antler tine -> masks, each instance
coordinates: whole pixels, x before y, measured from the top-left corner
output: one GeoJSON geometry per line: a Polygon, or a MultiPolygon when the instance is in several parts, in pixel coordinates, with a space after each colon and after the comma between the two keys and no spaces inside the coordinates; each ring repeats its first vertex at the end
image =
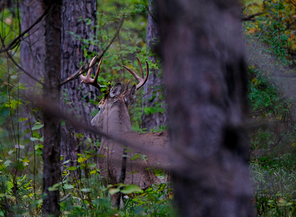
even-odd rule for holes
{"type": "Polygon", "coordinates": [[[88,76],[92,75],[91,74],[92,68],[94,65],[95,60],[96,62],[97,54],[91,61],[89,67],[89,69],[87,75],[88,76]]]}
{"type": "Polygon", "coordinates": [[[138,61],[140,66],[141,76],[140,78],[137,74],[137,73],[127,67],[123,65],[123,67],[131,73],[136,79],[139,82],[136,86],[136,88],[137,90],[143,86],[146,82],[148,78],[149,70],[149,66],[147,60],[146,62],[147,70],[145,78],[144,77],[142,66],[140,60],[137,58],[138,61]]]}
{"type": "Polygon", "coordinates": [[[146,63],[146,77],[145,75],[143,86],[145,84],[148,78],[149,72],[149,65],[147,61],[145,61],[146,63]]]}
{"type": "Polygon", "coordinates": [[[86,75],[87,76],[85,76],[81,74],[80,76],[81,80],[81,83],[90,83],[92,79],[91,78],[90,76],[93,64],[93,63],[96,59],[97,56],[95,56],[91,61],[89,67],[89,69],[86,75]]]}
{"type": "Polygon", "coordinates": [[[93,66],[94,66],[97,56],[97,54],[92,60],[89,66],[89,68],[88,72],[86,76],[80,75],[81,81],[81,83],[84,83],[92,85],[97,88],[100,89],[100,85],[97,83],[97,79],[99,74],[100,66],[101,66],[102,58],[101,59],[98,66],[95,76],[95,77],[93,80],[91,77],[91,71],[93,66]]]}
{"type": "Polygon", "coordinates": [[[94,81],[96,82],[99,74],[100,68],[103,58],[101,58],[101,59],[98,66],[95,76],[94,81]]]}
{"type": "Polygon", "coordinates": [[[143,69],[140,61],[138,57],[135,58],[139,61],[138,62],[140,67],[141,77],[143,78],[144,77],[143,73],[143,69]]]}

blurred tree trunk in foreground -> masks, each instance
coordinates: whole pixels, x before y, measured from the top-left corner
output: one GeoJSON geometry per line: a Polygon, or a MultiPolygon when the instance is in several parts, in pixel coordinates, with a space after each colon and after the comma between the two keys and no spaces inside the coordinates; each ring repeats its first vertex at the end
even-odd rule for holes
{"type": "MultiPolygon", "coordinates": [[[[159,69],[150,69],[150,73],[148,79],[146,83],[143,87],[144,92],[143,97],[143,101],[142,106],[144,111],[146,107],[152,107],[154,108],[158,106],[164,107],[163,99],[159,96],[164,94],[161,92],[162,78],[159,73],[159,69]]],[[[157,63],[158,58],[155,55],[155,47],[159,42],[159,35],[158,24],[156,19],[155,2],[154,0],[148,0],[148,6],[149,10],[148,13],[147,26],[146,39],[147,49],[150,53],[148,59],[153,63],[157,63]]],[[[158,128],[166,124],[166,117],[165,113],[157,112],[152,114],[150,112],[149,114],[143,113],[142,118],[142,128],[147,128],[148,131],[154,128],[158,128]]]]}
{"type": "MultiPolygon", "coordinates": [[[[61,37],[62,44],[61,61],[62,59],[61,68],[61,77],[64,79],[70,76],[80,68],[80,63],[88,61],[84,54],[83,45],[88,52],[88,54],[95,52],[97,48],[93,45],[82,42],[83,39],[91,39],[97,34],[95,26],[97,21],[96,16],[96,0],[85,0],[77,2],[70,0],[63,0],[63,5],[61,37]],[[75,35],[69,34],[71,32],[80,37],[79,39],[75,39],[75,35]]],[[[66,111],[72,111],[75,115],[77,119],[81,119],[90,125],[91,117],[90,113],[96,109],[95,105],[90,103],[90,100],[96,100],[99,93],[99,90],[90,85],[80,84],[80,79],[76,79],[70,82],[69,82],[62,86],[63,97],[64,101],[62,110],[66,111]]],[[[61,130],[61,155],[63,155],[63,161],[70,160],[72,161],[72,166],[76,166],[77,153],[82,153],[85,147],[81,144],[85,144],[80,140],[86,140],[86,138],[81,138],[81,136],[77,135],[72,127],[66,123],[61,130]]],[[[96,136],[88,134],[83,135],[88,138],[92,138],[94,140],[98,139],[96,136]]]]}
{"type": "MultiPolygon", "coordinates": [[[[48,216],[50,215],[59,216],[60,205],[59,204],[59,186],[54,189],[49,189],[50,187],[54,187],[54,185],[60,183],[60,178],[61,174],[60,167],[60,121],[58,118],[54,118],[45,111],[43,116],[44,120],[44,135],[43,162],[44,166],[43,177],[43,208],[42,212],[43,216],[48,216]]],[[[61,63],[60,59],[61,49],[61,1],[57,0],[52,1],[48,0],[43,0],[44,8],[48,7],[53,8],[49,12],[45,19],[45,45],[44,74],[44,80],[43,99],[53,104],[58,104],[60,100],[60,77],[61,63]]]]}
{"type": "Polygon", "coordinates": [[[162,0],[158,2],[160,22],[161,48],[161,54],[163,59],[164,75],[167,94],[169,118],[169,130],[172,150],[178,153],[173,156],[174,168],[173,174],[175,193],[174,199],[180,216],[219,217],[240,217],[253,216],[253,209],[251,203],[252,190],[248,170],[248,147],[246,134],[243,127],[248,109],[246,76],[244,50],[244,45],[241,34],[240,7],[239,2],[234,0],[220,1],[205,1],[162,0]]]}

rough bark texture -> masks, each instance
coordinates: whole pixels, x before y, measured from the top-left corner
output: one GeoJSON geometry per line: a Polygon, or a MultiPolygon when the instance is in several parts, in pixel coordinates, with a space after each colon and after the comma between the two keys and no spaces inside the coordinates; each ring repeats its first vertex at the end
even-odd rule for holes
{"type": "MultiPolygon", "coordinates": [[[[20,50],[21,56],[21,65],[24,70],[30,73],[34,77],[39,80],[43,79],[44,71],[45,45],[45,37],[44,20],[36,25],[33,29],[28,32],[29,36],[22,39],[20,50]]],[[[20,6],[21,16],[21,30],[23,31],[27,29],[43,14],[44,10],[42,1],[23,0],[19,2],[20,6]]],[[[32,111],[31,104],[23,104],[20,113],[20,117],[25,117],[29,120],[20,123],[21,132],[23,133],[30,129],[34,123],[36,119],[41,118],[41,114],[36,112],[34,117],[30,112],[32,111]]],[[[41,87],[35,81],[25,74],[23,73],[20,77],[20,82],[35,94],[41,91],[41,87]]],[[[25,142],[30,142],[29,138],[33,136],[26,132],[22,137],[25,142]]],[[[27,146],[28,150],[32,146],[27,146]]]]}
{"type": "MultiPolygon", "coordinates": [[[[143,87],[144,93],[142,106],[144,110],[146,106],[149,107],[153,107],[161,105],[161,107],[164,107],[164,103],[162,101],[159,97],[160,94],[164,94],[160,90],[162,83],[162,78],[159,73],[159,69],[151,69],[148,79],[146,83],[143,87]]],[[[147,49],[153,54],[154,48],[159,41],[159,34],[158,25],[156,22],[155,4],[153,0],[148,1],[149,6],[149,10],[147,24],[147,28],[146,39],[147,49]]],[[[148,131],[154,128],[158,128],[166,124],[166,114],[158,112],[156,113],[145,115],[147,114],[143,113],[142,118],[142,128],[147,128],[148,131]]],[[[157,57],[155,55],[152,55],[147,58],[154,63],[158,62],[157,61],[157,57]]]]}
{"type": "MultiPolygon", "coordinates": [[[[60,207],[59,202],[59,188],[49,191],[48,188],[60,182],[61,171],[60,168],[60,120],[44,112],[44,135],[43,162],[44,166],[43,177],[43,192],[44,196],[43,203],[43,215],[46,216],[50,215],[59,216],[59,211],[60,207]]],[[[44,8],[54,6],[48,15],[45,20],[45,45],[46,53],[44,61],[45,74],[44,75],[44,80],[43,99],[50,102],[58,104],[60,99],[60,77],[61,63],[60,59],[61,47],[61,33],[60,29],[61,25],[61,1],[44,1],[44,8]]]]}
{"type": "MultiPolygon", "coordinates": [[[[44,69],[45,44],[44,34],[45,32],[44,25],[44,21],[42,21],[34,27],[29,33],[29,37],[24,38],[21,43],[21,65],[26,71],[31,73],[33,76],[39,80],[43,77],[44,69]]],[[[24,1],[20,1],[21,21],[22,19],[21,26],[22,31],[23,31],[32,25],[37,19],[39,17],[43,14],[44,10],[42,6],[42,2],[40,1],[22,0],[24,1]]],[[[35,86],[35,81],[30,78],[26,75],[22,74],[20,78],[22,83],[24,83],[30,87],[35,86]]]]}
{"type": "MultiPolygon", "coordinates": [[[[75,37],[68,32],[72,32],[76,35],[79,35],[83,39],[90,39],[96,35],[96,28],[93,28],[96,23],[96,0],[84,0],[80,1],[64,0],[62,10],[62,34],[61,38],[62,42],[62,51],[61,55],[62,63],[61,77],[64,79],[70,76],[80,68],[79,62],[85,62],[88,60],[84,57],[84,53],[82,47],[84,44],[79,40],[75,40],[75,37]],[[88,25],[86,19],[92,20],[92,24],[88,25]]],[[[91,117],[90,113],[95,110],[94,104],[89,103],[89,100],[96,100],[99,93],[99,90],[90,85],[80,84],[80,80],[76,79],[62,86],[63,93],[65,93],[64,100],[65,98],[67,104],[62,106],[65,111],[72,110],[75,114],[75,118],[90,123],[91,117]]],[[[80,139],[76,136],[75,132],[71,126],[67,124],[62,127],[61,134],[62,138],[61,147],[61,153],[64,157],[63,161],[72,160],[74,166],[76,165],[75,160],[77,160],[77,153],[81,153],[84,148],[80,139]]],[[[94,135],[85,134],[83,140],[87,138],[98,139],[94,135]]],[[[97,50],[92,44],[88,49],[89,52],[97,50]]]]}
{"type": "Polygon", "coordinates": [[[241,34],[240,11],[240,6],[237,0],[215,1],[164,0],[158,1],[160,22],[161,46],[161,53],[163,60],[165,82],[167,93],[169,119],[169,129],[171,149],[177,153],[172,160],[175,164],[173,173],[175,192],[174,198],[180,216],[218,217],[236,217],[254,216],[251,201],[252,190],[248,172],[248,149],[243,125],[247,111],[247,95],[246,76],[243,45],[241,34]]]}

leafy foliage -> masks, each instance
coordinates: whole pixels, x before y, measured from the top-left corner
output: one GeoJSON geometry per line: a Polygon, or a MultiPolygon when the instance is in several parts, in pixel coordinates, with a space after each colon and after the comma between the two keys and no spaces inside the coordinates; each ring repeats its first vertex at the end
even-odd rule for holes
{"type": "Polygon", "coordinates": [[[294,76],[293,70],[295,63],[294,53],[296,48],[294,32],[296,27],[293,20],[295,15],[295,1],[263,0],[250,1],[245,1],[244,13],[247,15],[265,12],[257,16],[250,22],[245,22],[243,26],[249,48],[250,54],[248,58],[249,67],[248,71],[249,75],[249,97],[252,109],[252,119],[258,121],[263,120],[272,124],[268,124],[263,127],[259,127],[251,132],[252,153],[250,166],[255,189],[254,202],[256,205],[258,216],[295,216],[295,167],[295,142],[294,105],[294,99],[286,97],[291,91],[290,86],[292,85],[290,78],[294,76]],[[281,76],[287,76],[287,79],[281,76]]]}
{"type": "MultiPolygon", "coordinates": [[[[251,132],[252,153],[250,167],[255,188],[254,201],[259,216],[295,216],[296,212],[295,165],[296,128],[294,122],[294,101],[285,97],[288,89],[282,79],[278,79],[274,76],[284,72],[289,75],[295,75],[291,71],[295,64],[296,45],[295,2],[290,0],[246,0],[243,14],[247,15],[264,12],[252,20],[244,23],[243,28],[247,43],[254,48],[260,57],[251,51],[248,57],[248,69],[249,99],[251,106],[251,118],[256,121],[266,120],[275,124],[268,127],[259,127],[251,132]]],[[[38,109],[32,111],[29,115],[37,116],[37,122],[31,124],[28,117],[18,117],[18,109],[22,106],[27,106],[28,102],[21,100],[17,97],[20,90],[24,88],[18,84],[19,75],[10,62],[4,56],[0,56],[0,186],[0,216],[10,215],[35,216],[40,215],[42,206],[42,157],[43,145],[42,122],[38,116],[38,109]],[[30,126],[27,132],[18,132],[20,122],[30,126]],[[29,135],[28,139],[23,139],[22,134],[29,135]]],[[[100,145],[100,141],[94,141],[82,134],[76,134],[84,142],[87,148],[80,154],[75,162],[69,160],[62,163],[63,170],[61,182],[54,185],[49,190],[61,192],[61,216],[174,216],[174,211],[170,202],[173,196],[171,186],[167,183],[153,186],[142,192],[137,186],[129,185],[106,186],[104,178],[100,176],[100,172],[95,162],[97,157],[96,150],[100,145]],[[124,206],[119,210],[115,209],[111,204],[112,197],[119,192],[123,194],[124,206]]],[[[99,80],[105,87],[118,81],[124,83],[135,80],[120,65],[124,65],[139,72],[135,58],[137,55],[143,63],[151,53],[147,52],[145,37],[147,10],[147,2],[139,0],[108,1],[98,0],[97,25],[97,34],[88,39],[83,39],[70,32],[76,39],[82,42],[85,56],[89,59],[97,54],[88,51],[89,45],[94,45],[103,50],[115,33],[119,19],[125,15],[125,19],[121,32],[104,57],[99,80]]],[[[130,109],[133,130],[144,132],[140,127],[142,113],[151,114],[164,111],[163,107],[159,105],[142,109],[142,101],[140,91],[130,109]]],[[[6,44],[17,35],[18,19],[13,16],[13,11],[6,9],[2,12],[2,24],[0,28],[1,35],[6,35],[6,44]]],[[[71,103],[66,89],[63,94],[64,103],[71,103]]],[[[160,65],[149,62],[150,67],[159,69],[160,65]]],[[[17,60],[20,53],[17,46],[14,51],[17,60]]],[[[88,26],[92,20],[81,18],[88,26]]],[[[155,87],[156,92],[162,91],[161,87],[155,87]]],[[[97,104],[98,100],[89,102],[97,104]]]]}
{"type": "MultiPolygon", "coordinates": [[[[43,148],[43,124],[38,109],[29,110],[27,116],[18,116],[20,107],[29,107],[30,103],[18,97],[21,90],[25,88],[18,84],[19,76],[12,63],[3,56],[0,56],[0,157],[0,216],[40,216],[42,211],[42,172],[43,164],[42,160],[43,148]],[[20,124],[27,125],[29,129],[24,132],[20,132],[20,124]],[[30,123],[30,116],[34,116],[38,120],[34,123],[30,123]]],[[[138,194],[140,187],[131,185],[117,186],[106,186],[104,177],[100,177],[100,171],[95,162],[98,157],[97,152],[100,142],[87,137],[83,134],[75,134],[76,137],[81,139],[85,148],[83,152],[78,154],[77,160],[71,160],[63,161],[63,156],[61,156],[63,171],[61,181],[50,187],[48,191],[60,191],[61,198],[60,203],[62,216],[173,216],[173,210],[171,206],[172,191],[168,184],[156,185],[138,194]],[[125,206],[119,210],[113,207],[111,201],[112,195],[109,189],[118,189],[124,195],[125,206]]],[[[97,16],[98,23],[96,24],[97,34],[92,36],[88,39],[83,39],[70,32],[76,40],[82,41],[84,54],[89,60],[96,54],[88,50],[90,45],[95,45],[102,51],[114,35],[117,28],[119,19],[124,15],[125,19],[119,35],[104,57],[99,79],[101,84],[106,88],[116,82],[127,83],[128,79],[135,83],[134,78],[122,68],[122,64],[139,72],[138,64],[135,59],[136,55],[143,62],[148,60],[146,48],[145,37],[147,14],[147,2],[140,0],[124,0],[119,2],[114,0],[109,1],[99,0],[97,16]]],[[[0,28],[1,35],[6,37],[6,44],[17,36],[19,18],[12,16],[16,11],[5,9],[2,14],[2,24],[0,28]],[[7,23],[11,17],[13,22],[7,23]]],[[[139,92],[131,109],[133,128],[140,131],[142,109],[141,92],[139,92]]],[[[63,90],[62,97],[64,103],[71,104],[67,90],[63,90]]],[[[17,46],[14,51],[14,56],[18,62],[19,52],[17,46]]],[[[92,20],[80,18],[87,25],[91,24],[92,20]]],[[[150,68],[160,67],[158,65],[150,63],[150,68]]],[[[101,97],[97,100],[89,102],[96,104],[101,97]]],[[[85,104],[88,96],[84,96],[85,104]]],[[[64,120],[60,124],[65,125],[64,120]]],[[[95,115],[96,111],[91,114],[95,115]]]]}

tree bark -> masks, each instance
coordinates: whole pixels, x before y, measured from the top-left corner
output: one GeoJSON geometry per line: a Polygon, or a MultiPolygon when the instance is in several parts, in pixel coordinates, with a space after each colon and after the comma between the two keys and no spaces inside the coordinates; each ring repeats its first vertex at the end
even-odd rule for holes
{"type": "MultiPolygon", "coordinates": [[[[44,135],[43,162],[44,166],[43,177],[43,193],[44,197],[43,202],[43,208],[42,212],[43,216],[48,216],[50,215],[59,216],[60,212],[59,197],[59,186],[54,189],[49,189],[50,187],[54,187],[54,185],[60,183],[61,170],[60,169],[60,119],[51,117],[48,113],[44,112],[44,135]]],[[[47,0],[43,0],[44,8],[53,7],[45,19],[45,50],[46,50],[44,62],[44,67],[45,71],[44,78],[43,99],[57,105],[60,100],[60,77],[61,63],[60,59],[61,47],[61,1],[57,0],[53,1],[47,0]]]]}
{"type": "MultiPolygon", "coordinates": [[[[83,39],[92,39],[96,34],[96,30],[95,26],[97,21],[96,16],[96,0],[83,0],[81,1],[65,0],[63,2],[62,25],[62,51],[61,55],[62,63],[61,77],[64,79],[68,77],[78,70],[81,62],[85,63],[87,60],[81,47],[87,45],[80,40],[83,39]],[[81,37],[78,41],[69,31],[81,37]],[[87,25],[87,19],[93,22],[87,25]]],[[[96,109],[95,105],[90,103],[90,100],[96,100],[99,93],[99,90],[90,85],[80,84],[80,80],[76,79],[62,86],[62,90],[64,94],[64,99],[67,103],[63,105],[63,111],[72,110],[75,114],[76,118],[86,122],[90,125],[91,117],[90,113],[96,109]]],[[[83,138],[78,137],[70,125],[66,123],[61,130],[62,139],[61,146],[61,152],[64,161],[71,160],[71,165],[76,167],[77,153],[83,153],[84,148],[82,140],[90,137],[93,141],[99,138],[90,134],[85,134],[83,138]]],[[[89,53],[97,51],[97,46],[90,45],[88,49],[89,53]]]]}
{"type": "MultiPolygon", "coordinates": [[[[39,80],[43,77],[44,71],[45,44],[45,40],[44,35],[45,31],[44,26],[44,21],[41,21],[29,32],[29,36],[24,38],[21,43],[21,62],[22,68],[29,72],[36,78],[39,80]]],[[[21,19],[22,19],[21,25],[21,29],[24,30],[30,27],[37,19],[39,17],[43,14],[44,10],[43,5],[42,7],[42,2],[38,1],[24,0],[20,2],[21,19]]],[[[27,76],[28,75],[23,74],[20,77],[22,83],[26,84],[26,86],[33,87],[35,88],[36,82],[27,76]]]]}
{"type": "MultiPolygon", "coordinates": [[[[143,102],[142,104],[143,110],[147,107],[152,107],[159,106],[163,108],[166,106],[162,99],[160,99],[160,95],[164,95],[162,88],[162,77],[159,69],[151,69],[148,79],[146,83],[143,87],[144,92],[143,97],[143,102]]],[[[152,54],[148,58],[152,63],[156,63],[160,60],[155,54],[155,47],[159,42],[159,33],[155,10],[155,3],[153,0],[149,0],[148,3],[149,10],[148,14],[147,25],[146,40],[147,50],[152,54]]],[[[166,124],[166,113],[157,112],[152,114],[151,113],[147,114],[143,113],[142,118],[142,128],[147,128],[148,131],[154,128],[158,128],[166,124]]]]}
{"type": "Polygon", "coordinates": [[[219,217],[239,216],[237,217],[254,216],[251,200],[252,191],[248,171],[248,146],[246,134],[243,127],[248,109],[244,45],[241,34],[240,7],[238,0],[214,1],[163,0],[158,2],[160,22],[161,50],[163,61],[165,84],[167,93],[169,121],[169,129],[171,148],[176,154],[171,158],[174,163],[173,175],[175,192],[174,199],[180,216],[219,217]]]}
{"type": "MultiPolygon", "coordinates": [[[[30,73],[34,77],[39,81],[44,75],[44,69],[45,47],[45,37],[44,20],[42,20],[31,30],[27,33],[30,34],[26,37],[23,37],[20,48],[21,60],[21,65],[24,70],[30,73]]],[[[22,0],[24,1],[20,1],[21,23],[21,30],[23,31],[29,28],[44,12],[43,3],[40,1],[22,0]]],[[[25,144],[30,142],[29,138],[33,136],[29,133],[24,133],[30,130],[37,118],[40,122],[42,115],[38,112],[32,112],[33,109],[30,104],[23,103],[20,112],[20,117],[25,117],[29,120],[20,123],[21,132],[23,132],[22,138],[25,144]]],[[[24,73],[20,75],[20,82],[31,91],[34,93],[41,92],[41,87],[32,79],[24,73]]],[[[26,146],[27,150],[32,149],[32,146],[26,146]]]]}

